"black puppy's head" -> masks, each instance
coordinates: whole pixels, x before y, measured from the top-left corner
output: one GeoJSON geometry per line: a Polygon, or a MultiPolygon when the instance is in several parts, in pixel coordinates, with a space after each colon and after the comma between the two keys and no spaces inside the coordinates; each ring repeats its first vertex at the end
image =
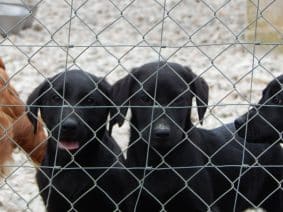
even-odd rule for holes
{"type": "Polygon", "coordinates": [[[28,116],[36,130],[37,120],[37,116],[39,111],[51,135],[52,140],[56,140],[49,145],[58,145],[59,149],[63,150],[76,151],[87,142],[94,138],[102,135],[105,130],[105,124],[109,110],[109,104],[108,97],[110,90],[110,86],[104,81],[86,72],[79,70],[72,70],[57,74],[53,77],[48,79],[42,83],[32,92],[27,101],[29,108],[28,116]]]}
{"type": "Polygon", "coordinates": [[[182,140],[186,131],[190,129],[192,125],[191,120],[191,109],[193,97],[196,97],[198,108],[199,119],[202,120],[206,110],[208,101],[208,87],[206,83],[202,78],[198,77],[188,68],[175,63],[156,62],[147,64],[135,69],[128,75],[113,85],[112,90],[112,99],[120,109],[120,113],[114,110],[111,113],[110,129],[117,122],[120,127],[123,123],[128,107],[130,107],[132,112],[131,123],[131,140],[140,137],[146,142],[148,141],[155,147],[166,147],[170,148],[182,140]]]}
{"type": "Polygon", "coordinates": [[[283,130],[283,118],[282,120],[283,112],[283,75],[280,76],[271,81],[263,91],[262,96],[258,104],[247,113],[235,120],[235,125],[238,131],[238,133],[241,137],[245,137],[248,142],[263,143],[272,143],[278,141],[283,130]]]}

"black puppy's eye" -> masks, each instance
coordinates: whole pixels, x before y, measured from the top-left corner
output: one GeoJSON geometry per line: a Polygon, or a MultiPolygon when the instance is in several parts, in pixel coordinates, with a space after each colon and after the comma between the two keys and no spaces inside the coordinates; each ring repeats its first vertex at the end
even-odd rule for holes
{"type": "Polygon", "coordinates": [[[95,103],[95,98],[91,97],[86,97],[88,98],[85,98],[84,102],[88,104],[92,104],[95,103]]]}
{"type": "Polygon", "coordinates": [[[181,97],[179,97],[175,99],[174,102],[175,103],[179,103],[183,102],[184,99],[181,97]]]}
{"type": "Polygon", "coordinates": [[[146,94],[142,94],[140,98],[141,98],[142,101],[146,103],[149,103],[153,100],[146,94]]]}
{"type": "Polygon", "coordinates": [[[278,104],[282,103],[282,100],[280,98],[276,97],[273,98],[273,103],[278,104]]]}
{"type": "Polygon", "coordinates": [[[51,99],[55,102],[57,102],[62,101],[61,97],[56,94],[52,95],[51,99]]]}

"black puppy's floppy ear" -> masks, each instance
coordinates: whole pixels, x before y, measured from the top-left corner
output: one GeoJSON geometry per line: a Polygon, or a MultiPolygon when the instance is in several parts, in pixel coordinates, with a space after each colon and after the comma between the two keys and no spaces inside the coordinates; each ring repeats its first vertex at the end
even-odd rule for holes
{"type": "Polygon", "coordinates": [[[110,109],[110,122],[109,129],[110,135],[113,127],[117,122],[119,126],[122,126],[124,122],[125,118],[124,118],[126,114],[128,109],[130,92],[132,77],[129,73],[127,76],[123,78],[118,81],[112,86],[111,93],[111,98],[114,104],[114,107],[110,109]]]}
{"type": "Polygon", "coordinates": [[[37,124],[38,118],[37,120],[38,114],[38,112],[40,108],[40,105],[42,105],[42,96],[43,92],[48,88],[46,88],[48,85],[48,81],[44,81],[44,82],[39,85],[39,86],[35,88],[29,96],[27,100],[28,112],[27,114],[28,118],[31,122],[34,127],[34,133],[36,133],[37,129],[37,124]]]}
{"type": "Polygon", "coordinates": [[[190,72],[193,77],[191,86],[196,98],[196,102],[198,107],[197,109],[199,118],[201,125],[203,122],[203,118],[205,113],[207,109],[209,92],[209,87],[205,80],[203,78],[196,75],[195,75],[189,67],[185,67],[185,69],[189,72],[190,72]]]}

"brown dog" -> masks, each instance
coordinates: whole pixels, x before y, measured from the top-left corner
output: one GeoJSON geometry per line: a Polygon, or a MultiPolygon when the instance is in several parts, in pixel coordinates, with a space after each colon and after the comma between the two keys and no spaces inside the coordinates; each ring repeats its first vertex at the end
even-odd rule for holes
{"type": "Polygon", "coordinates": [[[3,62],[0,57],[0,175],[3,175],[7,171],[5,167],[6,162],[12,159],[12,153],[14,148],[18,147],[26,152],[36,164],[41,163],[45,150],[45,142],[46,135],[44,131],[43,124],[39,122],[36,133],[34,134],[33,126],[27,117],[25,110],[25,106],[18,94],[14,88],[9,82],[9,78],[6,72],[5,67],[3,62]]]}

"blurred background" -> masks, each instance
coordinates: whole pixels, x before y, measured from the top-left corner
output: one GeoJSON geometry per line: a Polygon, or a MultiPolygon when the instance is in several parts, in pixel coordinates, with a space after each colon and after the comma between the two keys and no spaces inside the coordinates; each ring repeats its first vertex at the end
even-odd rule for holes
{"type": "MultiPolygon", "coordinates": [[[[208,0],[104,0],[62,0],[58,1],[46,0],[12,0],[6,1],[0,0],[0,54],[5,64],[12,83],[24,101],[32,90],[45,79],[62,70],[79,68],[105,78],[111,85],[124,76],[133,68],[148,62],[163,60],[180,63],[185,66],[190,66],[194,72],[203,77],[210,86],[209,109],[206,115],[203,127],[212,128],[232,121],[241,114],[247,111],[248,107],[259,100],[262,91],[268,82],[282,73],[283,62],[282,58],[283,6],[282,1],[252,0],[220,0],[216,1],[208,0]]],[[[34,179],[35,169],[24,155],[17,151],[14,155],[13,171],[5,180],[0,183],[0,211],[44,211],[34,179]]],[[[115,136],[126,141],[128,132],[126,126],[122,128],[115,128],[115,136]]]]}

